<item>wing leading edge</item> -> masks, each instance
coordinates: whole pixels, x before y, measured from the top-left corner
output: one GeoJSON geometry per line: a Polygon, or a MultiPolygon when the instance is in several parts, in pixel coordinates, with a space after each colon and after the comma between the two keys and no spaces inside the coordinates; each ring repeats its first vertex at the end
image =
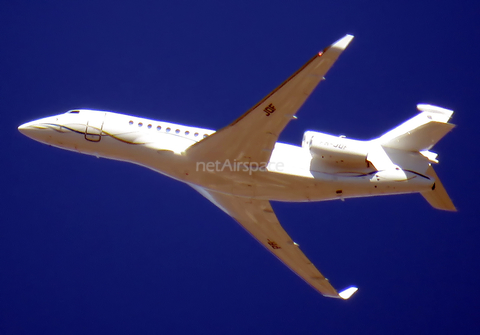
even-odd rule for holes
{"type": "Polygon", "coordinates": [[[232,217],[260,243],[301,278],[324,296],[334,298],[338,298],[347,299],[357,291],[357,287],[350,287],[338,293],[329,282],[303,253],[297,244],[293,241],[280,224],[269,202],[270,201],[238,197],[207,190],[198,186],[190,185],[195,189],[230,216],[232,217]]]}
{"type": "Polygon", "coordinates": [[[186,154],[194,159],[211,160],[235,160],[239,162],[255,162],[259,164],[268,162],[275,144],[280,134],[288,123],[292,119],[303,104],[353,38],[353,35],[347,35],[317,54],[289,78],[249,110],[232,123],[187,149],[186,154]]]}

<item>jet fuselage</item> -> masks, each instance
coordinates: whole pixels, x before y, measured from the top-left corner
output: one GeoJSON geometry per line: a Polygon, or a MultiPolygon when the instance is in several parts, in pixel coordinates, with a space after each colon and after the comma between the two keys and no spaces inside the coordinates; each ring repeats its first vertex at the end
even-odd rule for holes
{"type": "MultiPolygon", "coordinates": [[[[84,110],[74,110],[66,113],[41,119],[24,124],[18,128],[22,133],[40,142],[64,149],[95,156],[134,163],[146,167],[183,182],[223,193],[258,199],[281,201],[316,201],[368,196],[415,192],[431,189],[435,180],[423,175],[429,164],[424,157],[417,157],[419,171],[403,169],[397,164],[392,163],[390,167],[380,171],[366,161],[364,166],[348,166],[348,152],[346,162],[335,162],[319,160],[305,144],[301,147],[277,142],[268,162],[253,162],[249,164],[233,161],[206,161],[192,160],[184,152],[192,145],[213,134],[213,130],[199,128],[102,111],[84,110]]],[[[363,141],[363,149],[371,152],[385,150],[373,141],[363,141]]]]}

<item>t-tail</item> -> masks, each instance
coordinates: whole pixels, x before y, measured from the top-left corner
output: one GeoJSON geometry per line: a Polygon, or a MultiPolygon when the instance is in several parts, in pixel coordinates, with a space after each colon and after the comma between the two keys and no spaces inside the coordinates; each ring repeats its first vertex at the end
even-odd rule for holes
{"type": "Polygon", "coordinates": [[[405,122],[382,136],[378,140],[381,145],[385,148],[389,148],[412,152],[418,152],[428,159],[429,165],[425,172],[427,176],[435,180],[435,183],[430,191],[421,192],[422,196],[435,208],[450,211],[457,211],[454,205],[433,168],[432,163],[438,163],[437,154],[429,150],[451,130],[456,126],[448,122],[454,111],[443,108],[426,104],[420,104],[416,107],[421,113],[405,122]]]}

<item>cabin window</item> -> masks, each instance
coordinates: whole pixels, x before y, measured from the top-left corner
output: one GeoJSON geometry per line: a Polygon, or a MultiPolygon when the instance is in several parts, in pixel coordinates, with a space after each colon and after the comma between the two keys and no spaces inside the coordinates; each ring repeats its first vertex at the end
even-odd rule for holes
{"type": "Polygon", "coordinates": [[[166,132],[170,132],[171,130],[171,128],[166,128],[166,132]]]}
{"type": "Polygon", "coordinates": [[[149,129],[153,128],[152,127],[152,125],[150,124],[146,127],[149,129]]]}
{"type": "Polygon", "coordinates": [[[133,125],[134,122],[131,120],[130,122],[129,120],[129,125],[133,125]]]}
{"type": "Polygon", "coordinates": [[[143,123],[139,122],[141,123],[138,123],[138,126],[141,127],[143,126],[143,123]]]}
{"type": "Polygon", "coordinates": [[[200,133],[195,133],[194,135],[196,138],[199,134],[200,133]]]}
{"type": "Polygon", "coordinates": [[[185,131],[185,135],[189,135],[190,132],[189,131],[185,131]]]}
{"type": "Polygon", "coordinates": [[[157,126],[157,131],[160,131],[161,130],[161,126],[157,126]]]}
{"type": "Polygon", "coordinates": [[[204,138],[208,137],[208,135],[206,134],[204,134],[203,137],[204,138]]]}
{"type": "Polygon", "coordinates": [[[177,128],[175,131],[176,134],[179,134],[180,132],[179,128],[178,130],[177,128]]]}

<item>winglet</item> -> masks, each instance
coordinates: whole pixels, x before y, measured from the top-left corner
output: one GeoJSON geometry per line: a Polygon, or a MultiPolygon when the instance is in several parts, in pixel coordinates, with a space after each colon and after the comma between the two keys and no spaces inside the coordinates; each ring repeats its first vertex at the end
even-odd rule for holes
{"type": "Polygon", "coordinates": [[[347,35],[337,41],[331,45],[331,48],[335,48],[343,50],[347,47],[354,37],[355,36],[351,35],[347,34],[347,35]]]}
{"type": "Polygon", "coordinates": [[[342,38],[338,40],[326,48],[322,51],[318,53],[318,56],[322,56],[328,52],[333,59],[332,60],[332,64],[338,57],[346,48],[355,36],[347,34],[342,38]]]}
{"type": "Polygon", "coordinates": [[[358,289],[357,287],[352,286],[338,293],[340,294],[338,294],[342,299],[346,300],[350,298],[358,289]]]}

